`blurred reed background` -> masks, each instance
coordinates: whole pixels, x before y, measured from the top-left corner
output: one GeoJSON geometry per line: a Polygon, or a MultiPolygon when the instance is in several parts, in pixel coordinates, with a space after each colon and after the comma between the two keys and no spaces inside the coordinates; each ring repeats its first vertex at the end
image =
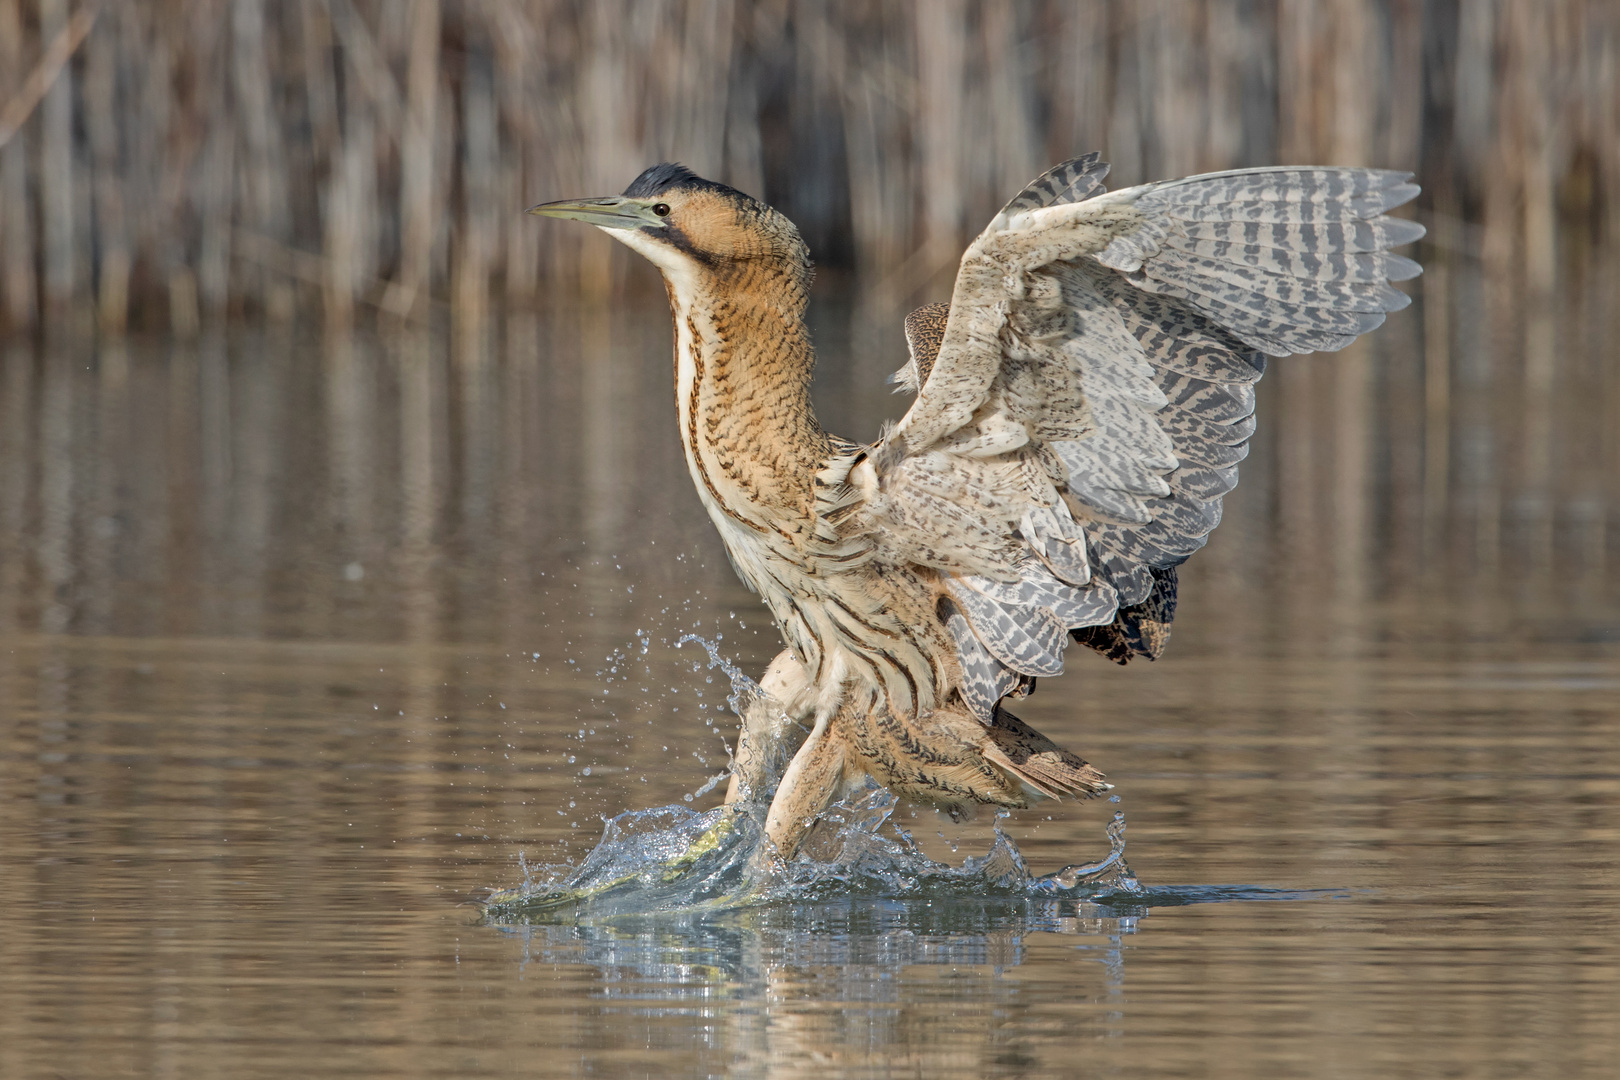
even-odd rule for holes
{"type": "Polygon", "coordinates": [[[1555,611],[1614,611],[1620,540],[1620,4],[1612,0],[1070,0],[764,0],[284,0],[155,0],[138,4],[0,0],[0,321],[12,331],[0,391],[0,625],[95,632],[386,634],[523,611],[562,559],[613,555],[628,572],[672,582],[668,545],[700,553],[717,588],[731,577],[683,476],[668,403],[667,320],[652,272],[594,231],[520,215],[538,200],[618,192],[646,164],[670,158],[770,200],[798,222],[820,263],[818,408],[831,429],[867,439],[898,406],[878,381],[903,355],[898,319],[908,303],[944,297],[963,241],[1019,186],[1053,161],[1095,148],[1114,163],[1113,184],[1261,163],[1327,162],[1413,169],[1424,186],[1417,306],[1343,354],[1279,362],[1261,386],[1261,431],[1215,543],[1189,565],[1188,604],[1275,618],[1279,641],[1310,634],[1326,596],[1363,615],[1369,598],[1416,601],[1418,613],[1485,625],[1497,617],[1425,605],[1435,592],[1551,601],[1555,611]]]}
{"type": "Polygon", "coordinates": [[[225,313],[284,320],[306,310],[347,322],[357,303],[408,316],[443,300],[460,317],[479,320],[495,301],[525,305],[556,289],[601,291],[620,276],[606,242],[581,230],[538,230],[516,214],[538,200],[618,191],[647,163],[672,158],[774,203],[798,223],[823,266],[878,274],[898,296],[952,265],[964,239],[1026,180],[1057,159],[1100,148],[1120,184],[1251,164],[1309,162],[1376,165],[1418,171],[1441,245],[1484,254],[1537,290],[1552,287],[1560,221],[1574,243],[1603,227],[1620,236],[1620,5],[1611,0],[1150,0],[929,0],[926,4],[864,0],[283,0],[153,0],[139,4],[0,0],[0,221],[5,321],[16,329],[93,299],[104,331],[168,327],[183,334],[225,313]]]}

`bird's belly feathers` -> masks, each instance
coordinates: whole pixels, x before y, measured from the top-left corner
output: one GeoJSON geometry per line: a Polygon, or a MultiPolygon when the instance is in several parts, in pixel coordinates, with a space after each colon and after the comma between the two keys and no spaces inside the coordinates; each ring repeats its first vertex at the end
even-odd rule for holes
{"type": "Polygon", "coordinates": [[[734,489],[702,468],[701,445],[687,444],[687,458],[699,499],[713,522],[737,574],[764,601],[784,639],[815,685],[816,712],[832,713],[852,688],[864,688],[884,694],[890,710],[901,716],[931,709],[960,678],[952,645],[934,611],[937,587],[913,569],[869,563],[847,568],[809,555],[799,534],[787,528],[757,525],[737,512],[734,489]]]}
{"type": "Polygon", "coordinates": [[[888,711],[903,716],[930,711],[961,678],[951,641],[934,613],[936,598],[932,583],[907,568],[871,565],[837,569],[807,565],[799,552],[746,535],[721,524],[721,533],[739,575],[763,598],[785,640],[814,685],[818,713],[829,713],[851,694],[882,694],[888,711]]]}

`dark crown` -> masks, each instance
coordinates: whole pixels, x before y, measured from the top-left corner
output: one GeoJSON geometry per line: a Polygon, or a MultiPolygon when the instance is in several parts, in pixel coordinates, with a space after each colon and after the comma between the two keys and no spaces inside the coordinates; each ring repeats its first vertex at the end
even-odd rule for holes
{"type": "Polygon", "coordinates": [[[681,164],[666,162],[646,168],[622,193],[623,197],[638,198],[651,198],[665,193],[673,189],[686,190],[708,190],[720,193],[739,194],[727,186],[701,178],[681,164]]]}

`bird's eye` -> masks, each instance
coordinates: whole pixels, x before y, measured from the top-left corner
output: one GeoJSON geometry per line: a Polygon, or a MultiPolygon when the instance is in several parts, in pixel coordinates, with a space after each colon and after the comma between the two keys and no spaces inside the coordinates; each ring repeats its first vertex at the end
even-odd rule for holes
{"type": "Polygon", "coordinates": [[[666,217],[670,214],[671,210],[668,204],[659,203],[652,206],[652,212],[659,217],[666,217]]]}

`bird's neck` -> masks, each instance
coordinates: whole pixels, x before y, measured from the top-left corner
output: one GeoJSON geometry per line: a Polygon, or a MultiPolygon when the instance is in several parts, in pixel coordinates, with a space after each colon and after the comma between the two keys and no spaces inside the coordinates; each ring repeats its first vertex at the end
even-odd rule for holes
{"type": "Polygon", "coordinates": [[[809,395],[815,357],[804,317],[808,271],[753,263],[720,273],[665,274],[674,320],[676,397],[683,448],[699,494],[733,552],[752,535],[790,539],[807,533],[813,516],[815,471],[830,453],[830,442],[815,419],[809,395]]]}

